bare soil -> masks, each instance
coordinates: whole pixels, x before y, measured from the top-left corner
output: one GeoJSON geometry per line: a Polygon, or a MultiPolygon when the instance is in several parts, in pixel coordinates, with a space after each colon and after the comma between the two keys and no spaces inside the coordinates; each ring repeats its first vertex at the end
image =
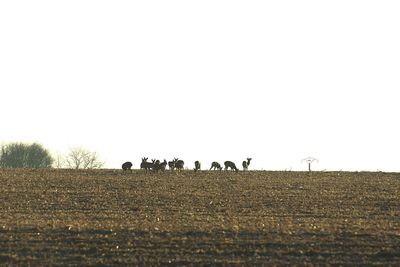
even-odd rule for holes
{"type": "Polygon", "coordinates": [[[106,266],[129,265],[151,266],[158,265],[218,266],[233,265],[342,265],[347,266],[364,265],[400,266],[400,173],[298,172],[270,172],[264,171],[234,172],[204,171],[196,173],[192,171],[168,172],[156,174],[139,171],[124,173],[120,170],[53,170],[0,169],[0,264],[15,266],[59,265],[78,266],[87,265],[106,266]]]}

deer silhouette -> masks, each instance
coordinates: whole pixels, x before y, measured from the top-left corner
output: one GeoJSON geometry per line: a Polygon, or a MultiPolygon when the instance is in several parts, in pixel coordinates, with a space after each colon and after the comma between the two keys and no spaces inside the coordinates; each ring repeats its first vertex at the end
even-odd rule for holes
{"type": "Polygon", "coordinates": [[[179,160],[177,157],[175,160],[175,168],[178,170],[183,170],[184,166],[184,162],[183,160],[179,160]]]}
{"type": "Polygon", "coordinates": [[[146,171],[151,170],[152,170],[154,166],[155,160],[152,161],[154,162],[150,162],[146,161],[149,159],[145,157],[141,159],[143,160],[142,161],[140,165],[140,168],[146,170],[146,171]]]}
{"type": "Polygon", "coordinates": [[[243,161],[242,166],[243,166],[243,170],[246,171],[248,170],[248,166],[250,165],[250,160],[251,162],[252,158],[247,158],[247,161],[243,161]]]}
{"type": "Polygon", "coordinates": [[[126,162],[122,164],[122,168],[124,172],[129,170],[132,174],[132,169],[131,169],[133,165],[131,162],[126,162]]]}
{"type": "Polygon", "coordinates": [[[224,164],[225,165],[225,169],[223,170],[228,170],[229,167],[231,170],[235,170],[237,172],[239,171],[235,164],[236,163],[234,163],[231,161],[225,161],[224,164]]]}
{"type": "Polygon", "coordinates": [[[164,160],[165,161],[161,162],[158,160],[154,160],[153,159],[154,163],[152,170],[155,172],[161,171],[160,170],[164,172],[166,168],[167,162],[164,158],[164,160]]]}
{"type": "Polygon", "coordinates": [[[168,162],[168,165],[170,170],[174,170],[175,168],[175,162],[179,159],[175,158],[173,160],[168,162]]]}
{"type": "Polygon", "coordinates": [[[195,167],[194,171],[196,172],[200,170],[201,168],[201,163],[199,161],[195,161],[195,167]]]}
{"type": "Polygon", "coordinates": [[[213,170],[219,169],[221,172],[222,168],[221,165],[217,162],[213,161],[215,162],[212,162],[212,164],[210,170],[215,169],[213,170]]]}
{"type": "Polygon", "coordinates": [[[167,162],[164,158],[164,161],[160,163],[160,170],[164,172],[166,170],[167,162]]]}

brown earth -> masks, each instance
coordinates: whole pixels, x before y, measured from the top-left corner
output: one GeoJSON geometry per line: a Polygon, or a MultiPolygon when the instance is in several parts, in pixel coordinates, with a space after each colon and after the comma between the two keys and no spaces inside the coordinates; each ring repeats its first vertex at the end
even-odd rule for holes
{"type": "Polygon", "coordinates": [[[400,173],[299,172],[231,172],[207,171],[195,173],[191,171],[159,173],[155,174],[138,171],[123,174],[120,170],[77,171],[73,170],[16,170],[0,169],[0,264],[11,265],[68,265],[72,266],[93,265],[113,266],[120,265],[248,265],[365,265],[400,266],[400,173]]]}

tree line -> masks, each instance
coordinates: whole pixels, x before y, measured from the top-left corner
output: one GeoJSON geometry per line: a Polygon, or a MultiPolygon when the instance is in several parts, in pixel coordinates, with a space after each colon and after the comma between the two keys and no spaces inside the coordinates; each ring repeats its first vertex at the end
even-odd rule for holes
{"type": "MultiPolygon", "coordinates": [[[[36,143],[31,144],[21,143],[9,143],[0,146],[0,168],[50,168],[87,169],[96,169],[104,166],[104,162],[100,160],[96,152],[93,152],[83,148],[77,147],[71,148],[66,155],[57,154],[54,158],[51,153],[40,144],[36,143]]],[[[183,170],[184,166],[184,161],[177,158],[169,162],[165,160],[162,162],[155,159],[148,163],[148,158],[143,158],[140,167],[142,169],[156,171],[165,171],[167,166],[172,170],[183,170]]],[[[238,169],[234,163],[230,161],[224,161],[225,170],[229,168],[232,170],[238,171],[238,169]]],[[[125,162],[122,166],[123,171],[131,170],[133,164],[130,162],[125,162]]],[[[213,162],[210,169],[217,169],[222,170],[222,166],[218,162],[213,162]]],[[[248,158],[247,161],[242,162],[243,170],[247,170],[251,158],[248,158]]],[[[199,161],[196,161],[194,170],[197,171],[201,169],[201,165],[199,161]]]]}
{"type": "Polygon", "coordinates": [[[54,158],[51,153],[40,144],[36,143],[29,144],[23,143],[10,143],[8,144],[2,144],[0,151],[0,168],[49,168],[54,167],[59,168],[82,169],[90,169],[101,168],[104,164],[104,162],[100,160],[96,152],[93,152],[83,148],[77,147],[71,148],[67,154],[63,155],[59,154],[54,158]]]}

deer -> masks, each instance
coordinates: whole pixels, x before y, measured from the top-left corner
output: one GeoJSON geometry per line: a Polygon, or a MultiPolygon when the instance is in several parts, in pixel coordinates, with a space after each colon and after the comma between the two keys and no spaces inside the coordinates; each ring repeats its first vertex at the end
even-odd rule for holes
{"type": "Polygon", "coordinates": [[[122,164],[123,173],[124,172],[129,170],[132,174],[132,169],[131,169],[133,165],[131,162],[126,162],[122,164]]]}
{"type": "Polygon", "coordinates": [[[184,166],[184,162],[183,160],[179,160],[177,157],[175,160],[175,168],[178,170],[183,170],[184,166]]]}
{"type": "Polygon", "coordinates": [[[158,160],[152,159],[153,164],[152,171],[154,172],[158,172],[160,169],[160,161],[158,160]]]}
{"type": "Polygon", "coordinates": [[[221,165],[217,162],[213,161],[215,162],[212,162],[212,164],[210,170],[215,169],[213,170],[219,169],[221,172],[222,168],[221,165]]]}
{"type": "Polygon", "coordinates": [[[249,164],[250,166],[250,160],[251,162],[252,158],[247,158],[247,161],[243,161],[242,163],[243,169],[243,171],[247,171],[248,169],[249,164]]]}
{"type": "Polygon", "coordinates": [[[195,161],[195,166],[194,171],[196,172],[200,170],[201,168],[201,163],[199,161],[195,161]]]}
{"type": "Polygon", "coordinates": [[[166,168],[167,162],[164,158],[164,160],[165,161],[161,162],[158,160],[154,160],[153,159],[154,163],[152,170],[155,172],[161,171],[160,170],[164,172],[166,168]]]}
{"type": "Polygon", "coordinates": [[[237,172],[239,171],[235,164],[236,163],[234,163],[231,161],[226,161],[224,162],[225,168],[224,170],[226,170],[224,171],[228,170],[229,167],[231,170],[235,170],[237,172]]]}
{"type": "Polygon", "coordinates": [[[143,156],[142,161],[140,165],[140,168],[145,170],[147,171],[153,169],[155,161],[154,159],[153,162],[148,162],[147,160],[149,159],[144,157],[143,156]]]}
{"type": "Polygon", "coordinates": [[[175,168],[175,162],[179,159],[175,158],[173,160],[168,162],[168,165],[170,170],[174,170],[175,168]]]}
{"type": "Polygon", "coordinates": [[[160,170],[164,172],[166,170],[167,162],[165,158],[164,160],[161,164],[160,162],[160,170]]]}

